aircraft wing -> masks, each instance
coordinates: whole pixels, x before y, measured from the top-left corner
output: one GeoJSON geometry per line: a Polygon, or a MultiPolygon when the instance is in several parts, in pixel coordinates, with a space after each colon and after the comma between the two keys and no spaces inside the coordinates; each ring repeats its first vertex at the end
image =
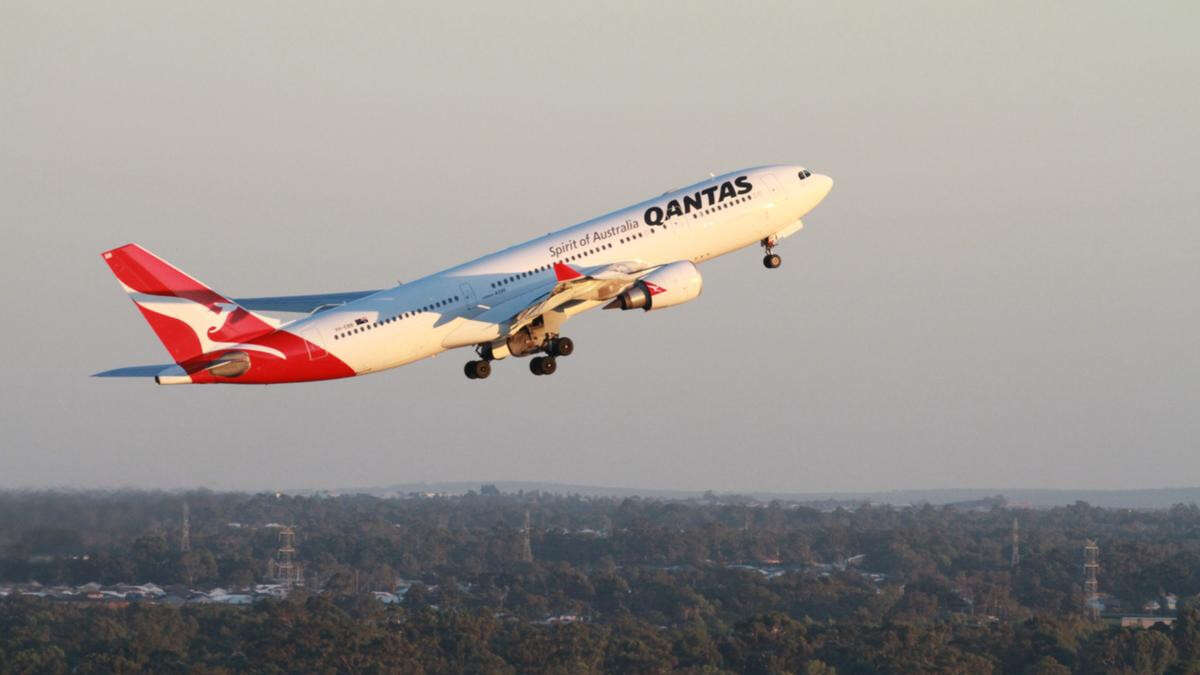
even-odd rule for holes
{"type": "MultiPolygon", "coordinates": [[[[641,276],[635,273],[646,268],[641,263],[620,263],[592,268],[581,271],[562,263],[556,263],[553,268],[555,272],[555,280],[521,293],[472,317],[473,325],[488,324],[498,327],[500,336],[512,335],[538,317],[575,301],[600,300],[612,298],[627,288],[641,276]]],[[[468,342],[478,342],[473,336],[468,342]]]]}
{"type": "Polygon", "coordinates": [[[511,335],[544,314],[571,304],[583,301],[606,301],[620,294],[640,278],[649,268],[639,262],[625,262],[590,268],[581,271],[563,263],[555,263],[554,268],[556,279],[553,285],[541,291],[535,290],[516,298],[513,303],[505,303],[493,309],[488,319],[507,327],[506,333],[511,335]]]}
{"type": "Polygon", "coordinates": [[[279,296],[233,299],[237,304],[248,310],[305,313],[313,313],[319,310],[343,304],[379,292],[379,290],[359,291],[322,294],[279,296]]]}
{"type": "Polygon", "coordinates": [[[552,287],[536,296],[532,301],[508,318],[509,332],[515,332],[538,317],[569,302],[577,300],[606,300],[616,296],[638,279],[628,269],[620,264],[605,266],[585,273],[562,263],[556,263],[554,267],[556,281],[552,287]]]}

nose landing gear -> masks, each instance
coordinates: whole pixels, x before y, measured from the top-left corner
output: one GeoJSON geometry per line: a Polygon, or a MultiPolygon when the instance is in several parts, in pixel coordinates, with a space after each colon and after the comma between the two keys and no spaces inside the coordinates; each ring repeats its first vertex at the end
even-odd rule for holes
{"type": "Polygon", "coordinates": [[[774,269],[780,267],[782,260],[780,255],[773,253],[773,249],[778,240],[775,235],[762,239],[761,244],[767,252],[763,259],[763,265],[768,269],[774,269]]]}

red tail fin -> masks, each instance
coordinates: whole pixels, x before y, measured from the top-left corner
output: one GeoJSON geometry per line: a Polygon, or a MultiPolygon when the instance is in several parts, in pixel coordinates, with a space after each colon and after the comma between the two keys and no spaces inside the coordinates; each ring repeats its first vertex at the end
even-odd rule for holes
{"type": "Polygon", "coordinates": [[[231,346],[275,330],[275,322],[250,312],[135,244],[129,244],[106,252],[101,255],[175,361],[179,363],[204,353],[231,346]]]}

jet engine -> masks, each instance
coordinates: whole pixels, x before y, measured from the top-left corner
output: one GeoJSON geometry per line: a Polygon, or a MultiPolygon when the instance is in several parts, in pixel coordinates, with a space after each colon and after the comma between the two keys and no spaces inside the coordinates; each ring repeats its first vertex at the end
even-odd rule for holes
{"type": "Polygon", "coordinates": [[[702,277],[693,263],[685,260],[671,263],[657,269],[643,277],[609,303],[605,308],[628,310],[641,308],[645,311],[656,310],[680,304],[694,299],[700,295],[702,287],[702,277]]]}

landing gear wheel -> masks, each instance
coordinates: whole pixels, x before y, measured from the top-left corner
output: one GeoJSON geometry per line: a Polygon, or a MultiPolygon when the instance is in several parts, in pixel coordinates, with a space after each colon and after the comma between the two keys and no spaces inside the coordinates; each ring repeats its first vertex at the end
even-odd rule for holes
{"type": "Polygon", "coordinates": [[[568,356],[572,354],[574,350],[574,345],[572,339],[565,337],[556,338],[552,343],[552,349],[551,351],[554,356],[568,356]]]}
{"type": "Polygon", "coordinates": [[[554,357],[549,356],[543,357],[534,357],[530,362],[530,369],[533,374],[538,375],[552,375],[556,370],[556,362],[554,357]]]}
{"type": "Polygon", "coordinates": [[[470,361],[465,364],[464,369],[466,376],[470,379],[485,379],[490,375],[491,371],[490,363],[485,360],[479,360],[477,361],[470,361]]]}
{"type": "Polygon", "coordinates": [[[779,267],[782,261],[780,255],[771,253],[767,255],[763,258],[763,265],[769,269],[774,269],[779,267]]]}

